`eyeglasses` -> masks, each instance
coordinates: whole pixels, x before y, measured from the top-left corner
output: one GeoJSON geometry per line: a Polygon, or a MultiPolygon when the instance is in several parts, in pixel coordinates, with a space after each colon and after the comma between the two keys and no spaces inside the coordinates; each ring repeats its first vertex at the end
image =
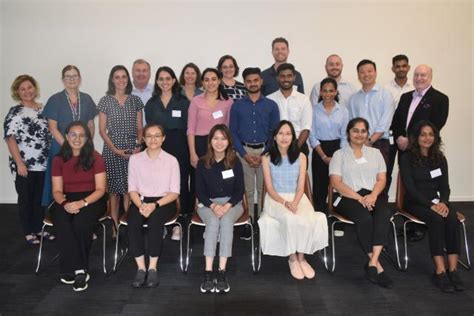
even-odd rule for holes
{"type": "Polygon", "coordinates": [[[353,133],[360,134],[366,134],[367,132],[367,130],[365,129],[352,128],[351,130],[353,133]]]}
{"type": "Polygon", "coordinates": [[[83,140],[87,139],[87,136],[86,135],[81,133],[70,132],[67,134],[68,138],[73,139],[79,139],[83,140]]]}
{"type": "Polygon", "coordinates": [[[161,134],[156,134],[154,135],[149,134],[145,135],[145,138],[148,139],[159,139],[163,137],[163,135],[161,134]]]}
{"type": "Polygon", "coordinates": [[[80,77],[77,75],[66,75],[62,78],[65,80],[72,81],[72,80],[76,80],[80,77]]]}

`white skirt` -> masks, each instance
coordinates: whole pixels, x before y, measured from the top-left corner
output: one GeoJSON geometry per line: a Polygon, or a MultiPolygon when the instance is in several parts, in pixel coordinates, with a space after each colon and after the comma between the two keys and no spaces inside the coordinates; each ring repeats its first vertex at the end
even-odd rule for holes
{"type": "MultiPolygon", "coordinates": [[[[260,234],[260,241],[263,254],[268,255],[283,256],[285,257],[296,252],[308,254],[312,254],[318,250],[325,248],[328,244],[328,231],[327,220],[325,214],[321,212],[316,212],[305,194],[301,199],[295,214],[290,211],[282,204],[273,200],[267,193],[264,202],[264,209],[258,221],[260,234]]],[[[279,193],[279,195],[288,201],[292,201],[295,194],[289,193],[279,193]]]]}

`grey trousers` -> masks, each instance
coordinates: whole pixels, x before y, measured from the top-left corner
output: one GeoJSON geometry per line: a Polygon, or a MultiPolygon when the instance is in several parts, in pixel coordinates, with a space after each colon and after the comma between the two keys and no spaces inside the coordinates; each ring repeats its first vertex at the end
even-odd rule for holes
{"type": "MultiPolygon", "coordinates": [[[[233,231],[233,225],[243,213],[242,201],[231,208],[220,218],[217,217],[211,209],[205,206],[198,208],[197,212],[202,220],[206,224],[205,231],[204,256],[209,257],[214,257],[216,253],[216,249],[218,240],[218,236],[220,236],[219,257],[231,257],[232,253],[233,231]]],[[[211,199],[214,203],[221,204],[225,204],[231,197],[223,197],[211,199]]]]}
{"type": "MultiPolygon", "coordinates": [[[[238,155],[242,164],[244,175],[244,181],[246,193],[247,200],[249,208],[250,214],[255,221],[257,216],[261,211],[262,207],[263,179],[263,169],[261,165],[257,168],[251,167],[244,158],[238,155]],[[254,214],[254,201],[255,189],[257,192],[258,214],[254,214]]],[[[245,146],[244,145],[244,149],[250,154],[257,154],[259,155],[263,152],[264,148],[259,149],[255,149],[245,146]]]]}

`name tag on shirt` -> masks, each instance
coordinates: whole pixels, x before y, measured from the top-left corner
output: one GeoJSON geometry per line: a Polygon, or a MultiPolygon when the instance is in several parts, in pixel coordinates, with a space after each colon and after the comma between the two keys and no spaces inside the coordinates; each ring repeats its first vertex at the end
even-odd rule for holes
{"type": "Polygon", "coordinates": [[[223,114],[221,110],[217,111],[216,111],[212,113],[213,118],[216,119],[223,117],[223,114]]]}
{"type": "Polygon", "coordinates": [[[357,159],[354,161],[358,164],[363,164],[368,162],[365,157],[362,157],[357,159]]]}
{"type": "Polygon", "coordinates": [[[431,178],[435,178],[441,176],[442,174],[441,169],[439,168],[436,169],[431,171],[430,170],[431,178]]]}
{"type": "Polygon", "coordinates": [[[440,200],[436,198],[431,201],[433,204],[437,204],[441,201],[440,200]]]}
{"type": "Polygon", "coordinates": [[[181,116],[181,110],[173,110],[172,113],[172,117],[175,117],[180,118],[181,116]]]}
{"type": "Polygon", "coordinates": [[[230,169],[228,170],[222,171],[222,175],[223,179],[225,179],[229,178],[234,177],[234,174],[232,169],[230,169]]]}
{"type": "Polygon", "coordinates": [[[333,205],[334,207],[338,207],[337,206],[341,200],[342,199],[341,196],[338,196],[334,202],[333,205]]]}

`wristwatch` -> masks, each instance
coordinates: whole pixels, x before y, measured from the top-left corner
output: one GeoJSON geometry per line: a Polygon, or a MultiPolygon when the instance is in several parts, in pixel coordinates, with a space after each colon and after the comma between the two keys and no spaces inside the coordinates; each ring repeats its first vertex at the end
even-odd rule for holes
{"type": "Polygon", "coordinates": [[[160,206],[159,202],[157,201],[153,202],[155,203],[156,207],[157,208],[161,207],[160,206]]]}
{"type": "Polygon", "coordinates": [[[84,201],[84,206],[87,207],[88,205],[88,203],[86,199],[82,199],[83,203],[84,201]]]}

